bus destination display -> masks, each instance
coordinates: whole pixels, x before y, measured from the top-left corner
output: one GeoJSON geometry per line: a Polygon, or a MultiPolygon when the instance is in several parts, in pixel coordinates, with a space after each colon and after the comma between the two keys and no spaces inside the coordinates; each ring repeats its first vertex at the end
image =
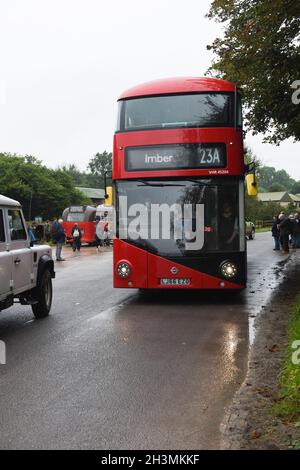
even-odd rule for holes
{"type": "Polygon", "coordinates": [[[147,146],[127,147],[125,154],[125,167],[126,171],[168,170],[174,169],[203,168],[222,168],[226,167],[226,145],[223,143],[194,143],[192,144],[177,144],[154,146],[147,146]]]}

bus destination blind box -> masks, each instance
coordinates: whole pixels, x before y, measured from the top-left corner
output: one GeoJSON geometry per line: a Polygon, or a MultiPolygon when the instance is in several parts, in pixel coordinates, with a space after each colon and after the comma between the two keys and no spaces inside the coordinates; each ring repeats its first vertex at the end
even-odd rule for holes
{"type": "Polygon", "coordinates": [[[126,171],[168,170],[174,169],[205,168],[225,168],[227,163],[226,154],[226,145],[223,143],[194,143],[192,144],[177,144],[153,146],[145,146],[127,147],[125,154],[125,167],[126,171]]]}

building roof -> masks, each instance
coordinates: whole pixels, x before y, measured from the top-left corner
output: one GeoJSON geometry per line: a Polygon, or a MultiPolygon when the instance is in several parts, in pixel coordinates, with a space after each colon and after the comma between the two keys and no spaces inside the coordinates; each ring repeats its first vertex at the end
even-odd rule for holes
{"type": "Polygon", "coordinates": [[[274,192],[258,193],[257,197],[259,201],[266,202],[293,202],[293,198],[291,196],[288,192],[289,191],[282,191],[280,192],[274,192]]]}
{"type": "Polygon", "coordinates": [[[76,187],[76,189],[80,191],[87,197],[91,199],[104,199],[104,191],[103,189],[93,188],[80,187],[76,187]]]}
{"type": "Polygon", "coordinates": [[[293,195],[295,194],[289,194],[291,198],[292,198],[294,202],[299,202],[300,204],[300,194],[293,195]]]}
{"type": "Polygon", "coordinates": [[[184,93],[194,93],[206,91],[220,91],[231,92],[235,91],[235,85],[230,82],[218,79],[206,77],[176,77],[174,78],[169,78],[147,82],[136,86],[127,90],[121,94],[118,100],[132,97],[167,94],[184,93]]]}
{"type": "Polygon", "coordinates": [[[0,206],[9,206],[16,207],[16,206],[20,207],[22,205],[17,201],[0,194],[0,206]]]}

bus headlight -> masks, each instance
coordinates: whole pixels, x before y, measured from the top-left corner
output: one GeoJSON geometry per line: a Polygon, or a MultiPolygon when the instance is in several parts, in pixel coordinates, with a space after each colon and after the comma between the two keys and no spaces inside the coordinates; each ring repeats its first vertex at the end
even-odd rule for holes
{"type": "Polygon", "coordinates": [[[237,272],[237,268],[236,264],[230,261],[224,261],[220,266],[220,268],[222,276],[228,279],[234,278],[236,276],[237,272]]]}
{"type": "Polygon", "coordinates": [[[116,270],[119,277],[124,278],[124,279],[128,277],[131,272],[131,268],[129,264],[127,262],[123,261],[122,261],[118,263],[116,270]]]}

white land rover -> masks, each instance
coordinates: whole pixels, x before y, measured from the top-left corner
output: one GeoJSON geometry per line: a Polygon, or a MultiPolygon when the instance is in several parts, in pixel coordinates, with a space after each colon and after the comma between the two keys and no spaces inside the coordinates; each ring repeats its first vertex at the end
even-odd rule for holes
{"type": "Polygon", "coordinates": [[[30,241],[20,203],[7,197],[0,195],[0,311],[13,305],[14,302],[18,302],[23,305],[31,305],[34,314],[36,318],[42,318],[47,316],[50,312],[52,301],[52,280],[55,276],[53,259],[50,246],[44,245],[38,245],[34,246],[30,241]]]}

